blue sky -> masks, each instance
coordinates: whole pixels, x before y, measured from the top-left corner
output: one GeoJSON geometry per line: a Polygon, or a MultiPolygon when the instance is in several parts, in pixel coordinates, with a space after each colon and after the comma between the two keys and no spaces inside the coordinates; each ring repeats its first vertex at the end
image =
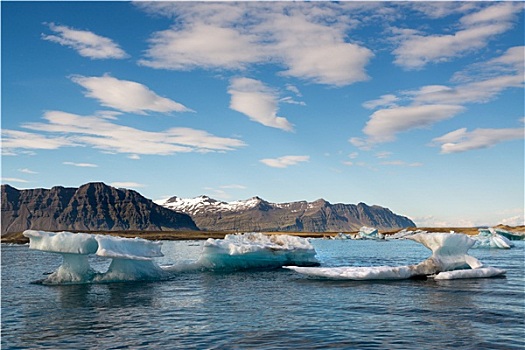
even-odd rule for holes
{"type": "Polygon", "coordinates": [[[2,2],[2,182],[20,189],[58,186],[75,187],[95,180],[119,187],[131,188],[154,200],[170,196],[193,197],[204,194],[227,201],[259,196],[274,203],[324,198],[332,203],[362,203],[382,205],[415,221],[419,226],[524,224],[524,4],[520,2],[241,2],[139,2],[2,2]]]}

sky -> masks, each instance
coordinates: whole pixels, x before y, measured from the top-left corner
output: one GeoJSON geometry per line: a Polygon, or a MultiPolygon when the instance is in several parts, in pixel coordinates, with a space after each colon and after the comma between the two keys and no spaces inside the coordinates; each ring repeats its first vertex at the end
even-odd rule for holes
{"type": "Polygon", "coordinates": [[[218,200],[233,201],[257,196],[274,203],[324,199],[332,203],[380,205],[412,219],[418,226],[524,225],[524,2],[70,2],[1,2],[1,74],[2,183],[21,189],[59,186],[74,187],[97,180],[113,186],[133,189],[153,200],[175,196],[186,198],[207,195],[218,200]]]}

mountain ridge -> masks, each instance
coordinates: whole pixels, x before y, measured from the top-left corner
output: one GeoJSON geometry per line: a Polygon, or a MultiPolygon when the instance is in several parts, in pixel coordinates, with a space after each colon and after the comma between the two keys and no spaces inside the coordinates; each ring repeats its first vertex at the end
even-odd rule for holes
{"type": "Polygon", "coordinates": [[[331,203],[322,198],[311,202],[303,201],[280,203],[271,203],[257,196],[244,200],[229,202],[220,201],[207,196],[203,195],[193,198],[182,198],[175,196],[163,201],[157,201],[157,203],[167,208],[190,215],[201,230],[246,231],[307,231],[311,232],[348,231],[356,230],[363,226],[372,226],[379,229],[396,229],[416,226],[414,222],[407,217],[394,214],[390,209],[375,205],[369,206],[362,202],[357,204],[331,203]]]}
{"type": "Polygon", "coordinates": [[[60,186],[55,186],[50,189],[37,188],[33,189],[19,190],[9,185],[1,185],[1,235],[12,232],[21,232],[27,229],[34,229],[52,231],[64,230],[97,231],[101,230],[112,231],[138,230],[145,231],[183,230],[199,230],[189,215],[172,211],[156,204],[135,191],[127,189],[118,189],[107,185],[101,182],[93,182],[82,185],[77,188],[68,188],[60,186]]]}

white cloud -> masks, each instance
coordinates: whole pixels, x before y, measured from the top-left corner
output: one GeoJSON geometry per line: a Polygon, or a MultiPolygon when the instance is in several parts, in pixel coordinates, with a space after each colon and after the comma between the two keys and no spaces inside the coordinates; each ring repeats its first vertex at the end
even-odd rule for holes
{"type": "Polygon", "coordinates": [[[85,96],[97,99],[103,106],[116,109],[125,112],[130,112],[144,114],[148,111],[166,113],[174,111],[177,112],[188,112],[192,110],[179,103],[167,98],[159,96],[147,87],[139,83],[131,81],[117,79],[107,75],[99,77],[86,77],[77,75],[70,77],[72,81],[80,85],[86,89],[85,96]]]}
{"type": "Polygon", "coordinates": [[[110,186],[117,188],[139,188],[146,187],[146,185],[134,182],[114,182],[110,183],[110,186]]]}
{"type": "Polygon", "coordinates": [[[420,106],[396,107],[388,109],[382,109],[377,111],[372,114],[363,131],[368,137],[367,139],[351,137],[350,142],[355,146],[366,150],[375,144],[393,141],[396,134],[416,128],[422,128],[430,126],[437,122],[451,118],[465,109],[461,106],[449,105],[424,105],[420,106]]]}
{"type": "Polygon", "coordinates": [[[257,80],[246,78],[236,78],[231,81],[228,92],[231,95],[230,108],[246,115],[252,120],[266,126],[277,128],[287,131],[293,131],[293,126],[286,118],[277,116],[277,103],[278,97],[276,92],[257,80]]]}
{"type": "Polygon", "coordinates": [[[414,162],[408,163],[404,161],[399,160],[396,160],[392,161],[385,161],[380,163],[383,165],[397,166],[414,167],[418,167],[423,166],[423,163],[419,162],[414,162]]]}
{"type": "Polygon", "coordinates": [[[429,103],[454,104],[479,103],[485,103],[496,97],[499,93],[508,88],[514,87],[518,88],[523,86],[524,75],[517,74],[513,75],[506,75],[498,76],[457,86],[458,87],[438,86],[426,86],[414,91],[408,91],[406,95],[411,95],[414,103],[418,104],[429,103]]]}
{"type": "Polygon", "coordinates": [[[394,63],[408,69],[418,69],[422,68],[427,64],[448,61],[453,58],[459,57],[469,52],[480,49],[486,46],[490,40],[494,39],[496,36],[505,32],[512,27],[512,22],[516,14],[522,10],[522,5],[508,2],[492,5],[477,12],[466,15],[461,18],[460,22],[464,27],[453,34],[440,34],[424,35],[413,33],[407,33],[397,36],[401,44],[392,52],[396,57],[394,63]]]}
{"type": "Polygon", "coordinates": [[[302,97],[302,95],[298,88],[295,86],[291,84],[286,84],[286,90],[287,90],[293,93],[298,97],[302,97]]]}
{"type": "Polygon", "coordinates": [[[385,159],[390,157],[393,153],[388,151],[384,151],[380,152],[378,152],[374,155],[379,159],[385,159]]]}
{"type": "Polygon", "coordinates": [[[439,144],[441,148],[441,153],[445,154],[450,153],[456,153],[479,149],[487,148],[503,142],[520,139],[523,139],[525,131],[523,128],[491,129],[476,129],[470,132],[468,132],[466,128],[461,128],[446,134],[440,137],[433,139],[433,144],[439,144]]]}
{"type": "Polygon", "coordinates": [[[18,171],[23,173],[30,174],[38,174],[38,172],[33,171],[27,168],[22,168],[24,169],[18,169],[18,171]]]}
{"type": "Polygon", "coordinates": [[[220,152],[233,150],[246,145],[240,140],[215,136],[205,131],[187,128],[173,128],[158,132],[146,131],[118,124],[113,121],[114,117],[111,113],[106,118],[103,112],[95,116],[84,116],[58,111],[49,111],[44,114],[44,123],[26,123],[21,126],[39,133],[31,133],[7,130],[3,130],[3,149],[13,152],[19,148],[32,149],[54,149],[70,146],[89,146],[105,152],[127,153],[133,156],[140,155],[168,155],[181,152],[220,152]]]}
{"type": "Polygon", "coordinates": [[[348,40],[346,31],[352,21],[350,16],[344,14],[344,7],[334,4],[310,4],[264,3],[248,2],[250,3],[162,4],[136,4],[141,8],[149,12],[177,18],[177,24],[170,29],[155,33],[150,40],[150,47],[146,52],[146,57],[138,63],[155,68],[185,70],[197,68],[241,70],[256,64],[276,63],[286,68],[281,74],[328,85],[342,86],[369,79],[364,68],[373,56],[372,51],[348,40]]]}
{"type": "Polygon", "coordinates": [[[374,109],[378,107],[393,107],[397,106],[396,103],[399,99],[398,97],[392,94],[385,94],[387,95],[382,95],[379,99],[368,101],[364,103],[363,102],[363,107],[367,108],[368,109],[374,109]]]}
{"type": "Polygon", "coordinates": [[[260,25],[258,29],[268,33],[275,41],[273,49],[276,53],[275,55],[288,69],[281,74],[285,75],[310,80],[317,83],[339,86],[349,85],[356,82],[369,80],[364,68],[373,56],[372,51],[356,44],[346,42],[344,32],[340,26],[330,26],[323,23],[314,23],[305,16],[300,14],[288,15],[279,15],[275,14],[270,20],[260,25]]]}
{"type": "Polygon", "coordinates": [[[64,165],[69,165],[77,167],[98,167],[98,165],[90,163],[83,163],[67,162],[63,162],[64,165]]]}
{"type": "Polygon", "coordinates": [[[230,185],[226,185],[220,186],[220,188],[225,189],[246,189],[247,187],[243,185],[236,184],[232,184],[230,185]]]}
{"type": "Polygon", "coordinates": [[[268,166],[278,168],[286,168],[293,165],[296,165],[302,162],[308,162],[310,158],[309,156],[295,156],[291,155],[289,156],[285,156],[277,158],[269,159],[264,159],[260,160],[260,162],[268,166]]]}
{"type": "Polygon", "coordinates": [[[146,53],[147,58],[139,61],[140,64],[154,68],[181,70],[188,70],[196,68],[214,68],[241,69],[250,64],[258,62],[264,59],[264,51],[257,44],[257,37],[251,34],[241,33],[234,28],[226,28],[200,23],[195,23],[183,29],[173,28],[155,33],[149,41],[151,46],[146,53]]]}
{"type": "Polygon", "coordinates": [[[74,29],[66,26],[56,25],[52,22],[48,27],[57,35],[48,35],[42,34],[42,39],[60,44],[61,45],[70,47],[77,51],[81,56],[93,59],[121,59],[129,56],[115,43],[110,39],[93,33],[89,31],[74,29]]]}
{"type": "Polygon", "coordinates": [[[17,178],[12,178],[2,177],[1,179],[2,183],[16,182],[17,183],[28,183],[29,181],[23,179],[17,178]]]}
{"type": "Polygon", "coordinates": [[[32,133],[14,130],[3,129],[1,132],[2,134],[2,155],[16,155],[18,150],[22,149],[25,150],[52,150],[64,147],[78,146],[78,144],[68,137],[60,136],[48,136],[32,133]]]}

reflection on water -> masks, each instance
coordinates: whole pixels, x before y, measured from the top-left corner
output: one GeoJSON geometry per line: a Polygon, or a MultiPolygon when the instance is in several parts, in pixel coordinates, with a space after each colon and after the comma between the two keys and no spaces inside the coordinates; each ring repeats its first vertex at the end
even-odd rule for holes
{"type": "MultiPolygon", "coordinates": [[[[466,349],[489,348],[522,349],[525,345],[522,337],[524,330],[524,242],[518,242],[517,247],[507,251],[470,251],[488,265],[508,269],[507,278],[442,281],[334,281],[313,280],[285,269],[265,271],[219,272],[188,271],[184,273],[174,271],[169,280],[153,282],[57,286],[46,286],[29,283],[40,278],[48,265],[50,271],[61,264],[55,255],[28,250],[26,246],[2,246],[2,349],[101,349],[122,348],[145,349],[213,349],[337,348],[341,349],[358,348],[394,349],[419,348],[451,348],[466,349]]],[[[421,261],[429,255],[429,251],[409,241],[390,242],[381,244],[375,242],[317,241],[316,246],[323,266],[362,265],[403,265],[421,261]]],[[[166,242],[161,264],[174,264],[196,260],[200,247],[183,242],[166,242]]]]}

